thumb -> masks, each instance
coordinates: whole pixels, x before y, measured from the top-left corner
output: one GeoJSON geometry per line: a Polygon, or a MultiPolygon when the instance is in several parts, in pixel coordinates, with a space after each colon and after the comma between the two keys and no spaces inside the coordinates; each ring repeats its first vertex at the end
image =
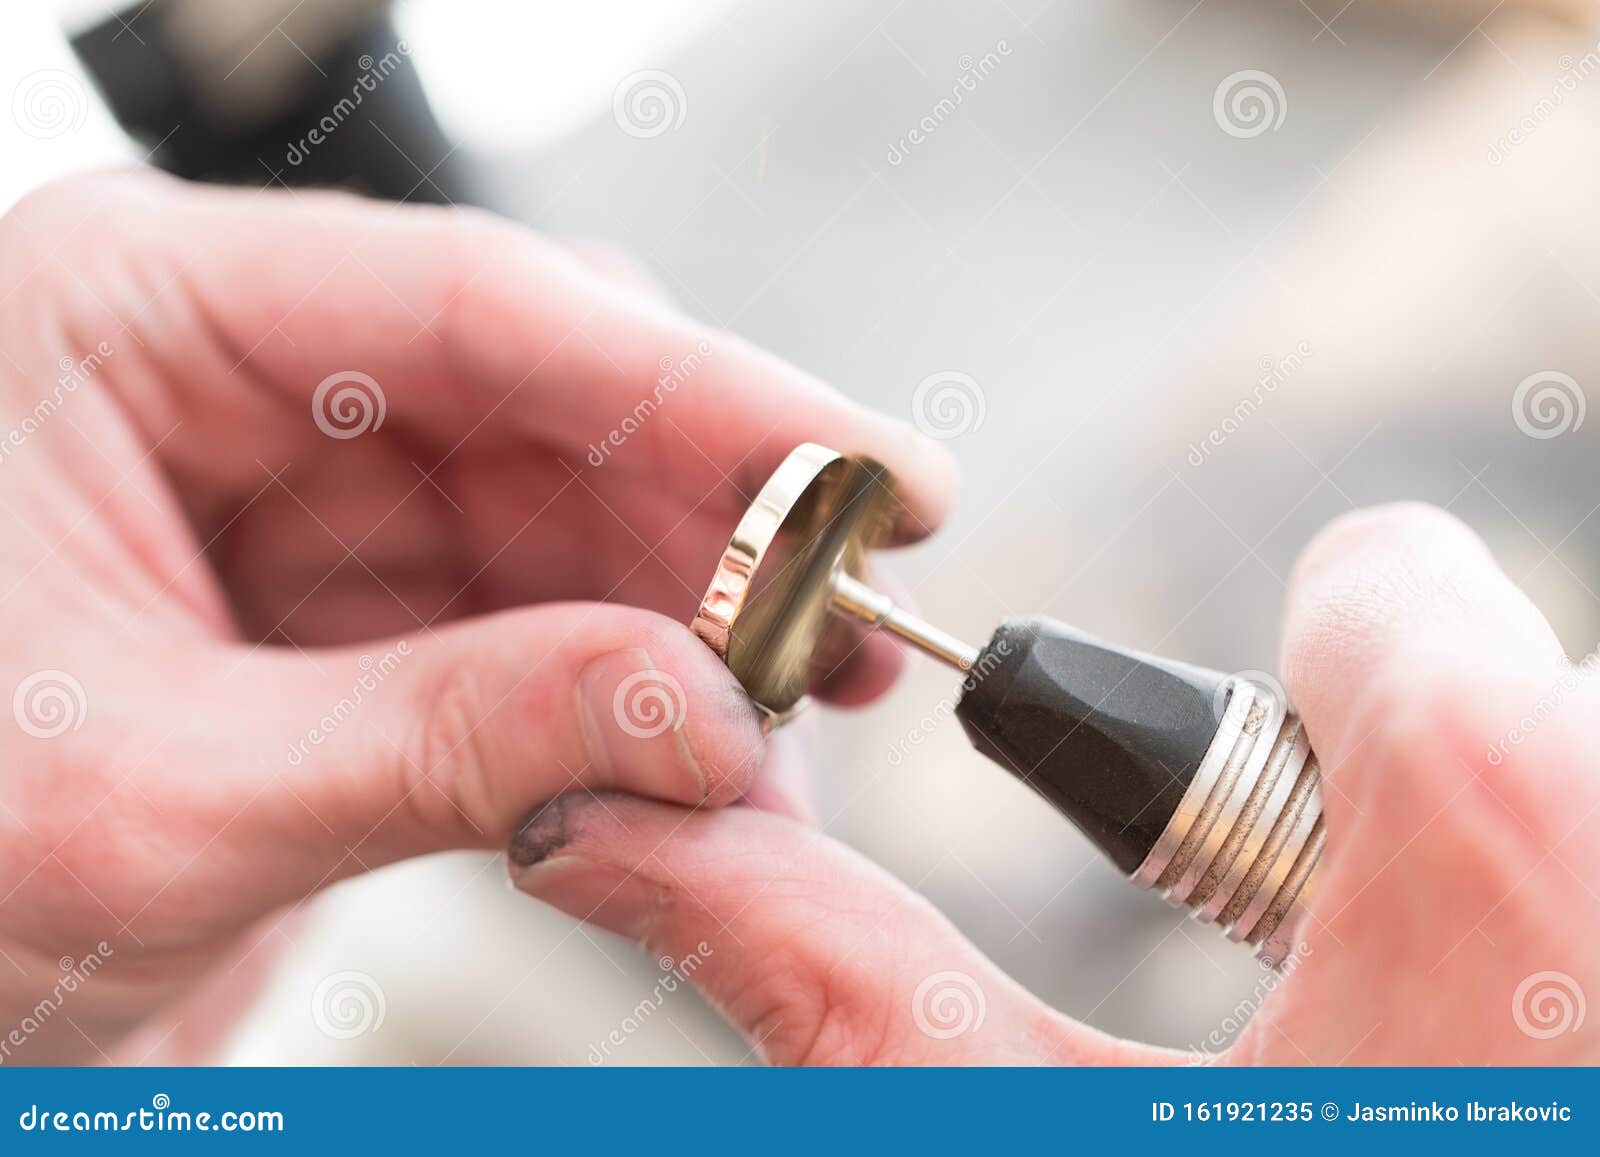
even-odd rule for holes
{"type": "Polygon", "coordinates": [[[274,714],[280,779],[316,821],[310,828],[336,850],[354,854],[348,872],[450,847],[502,847],[518,815],[564,791],[618,790],[695,806],[729,803],[751,787],[766,748],[759,714],[726,667],[686,627],[653,612],[603,604],[551,604],[488,616],[427,635],[299,656],[273,655],[278,685],[293,685],[274,714]]]}
{"type": "Polygon", "coordinates": [[[1113,1039],[1052,1011],[998,970],[922,897],[836,841],[784,817],[740,807],[712,813],[628,798],[565,795],[532,815],[510,843],[510,871],[519,889],[663,953],[775,1064],[1033,1064],[1048,1060],[1080,1064],[1160,1063],[1178,1059],[1176,1054],[1113,1039]]]}

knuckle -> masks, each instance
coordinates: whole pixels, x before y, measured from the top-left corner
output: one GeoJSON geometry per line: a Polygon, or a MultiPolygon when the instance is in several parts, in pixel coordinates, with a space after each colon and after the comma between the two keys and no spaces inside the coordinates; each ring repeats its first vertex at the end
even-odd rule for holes
{"type": "Polygon", "coordinates": [[[485,697],[480,680],[470,663],[448,663],[424,691],[411,741],[397,758],[395,791],[402,805],[426,827],[449,839],[468,824],[483,832],[497,809],[484,720],[485,697]]]}
{"type": "Polygon", "coordinates": [[[892,1061],[890,1043],[893,1010],[871,996],[879,991],[880,978],[862,975],[847,963],[840,967],[830,967],[802,951],[779,950],[760,985],[766,1008],[751,1019],[752,1034],[768,1057],[782,1063],[803,1066],[871,1066],[892,1061]]]}
{"type": "Polygon", "coordinates": [[[37,264],[43,255],[59,250],[68,240],[79,236],[87,246],[98,243],[94,229],[84,226],[90,216],[112,219],[123,211],[131,198],[127,190],[135,183],[165,179],[131,171],[100,170],[69,174],[37,186],[18,199],[0,218],[0,254],[8,255],[8,272],[18,264],[24,269],[37,264]]]}

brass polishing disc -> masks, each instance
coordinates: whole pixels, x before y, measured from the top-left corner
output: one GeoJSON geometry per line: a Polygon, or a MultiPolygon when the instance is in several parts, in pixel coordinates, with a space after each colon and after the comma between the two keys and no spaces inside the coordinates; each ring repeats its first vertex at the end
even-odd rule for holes
{"type": "Polygon", "coordinates": [[[889,539],[898,509],[890,474],[877,462],[806,442],[792,451],[766,482],[737,525],[691,625],[694,632],[723,659],[755,702],[780,715],[797,705],[813,682],[842,660],[860,639],[860,628],[829,612],[833,575],[840,570],[864,580],[868,551],[889,539]]]}

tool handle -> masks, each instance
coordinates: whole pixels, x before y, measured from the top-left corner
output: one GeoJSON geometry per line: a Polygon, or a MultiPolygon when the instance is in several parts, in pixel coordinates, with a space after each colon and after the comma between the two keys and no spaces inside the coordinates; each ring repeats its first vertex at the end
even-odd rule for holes
{"type": "Polygon", "coordinates": [[[1269,689],[1248,680],[1122,648],[1046,618],[1002,623],[971,668],[956,714],[975,747],[1049,800],[1129,876],[1280,961],[1293,935],[1323,843],[1318,768],[1298,719],[1269,689]]]}

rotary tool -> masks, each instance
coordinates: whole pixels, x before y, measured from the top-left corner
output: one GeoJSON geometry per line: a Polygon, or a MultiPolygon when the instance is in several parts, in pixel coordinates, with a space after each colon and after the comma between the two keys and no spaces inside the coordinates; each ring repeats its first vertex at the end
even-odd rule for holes
{"type": "Polygon", "coordinates": [[[1325,841],[1318,765],[1297,715],[1264,683],[1128,650],[1043,617],[1005,621],[979,649],[906,612],[868,584],[868,553],[889,539],[901,510],[890,474],[871,459],[805,443],[789,453],[738,522],[691,627],[719,655],[775,726],[799,710],[810,687],[845,660],[867,631],[880,631],[962,674],[956,714],[973,747],[1049,801],[1128,877],[1280,965],[1293,950],[1325,841]]]}

